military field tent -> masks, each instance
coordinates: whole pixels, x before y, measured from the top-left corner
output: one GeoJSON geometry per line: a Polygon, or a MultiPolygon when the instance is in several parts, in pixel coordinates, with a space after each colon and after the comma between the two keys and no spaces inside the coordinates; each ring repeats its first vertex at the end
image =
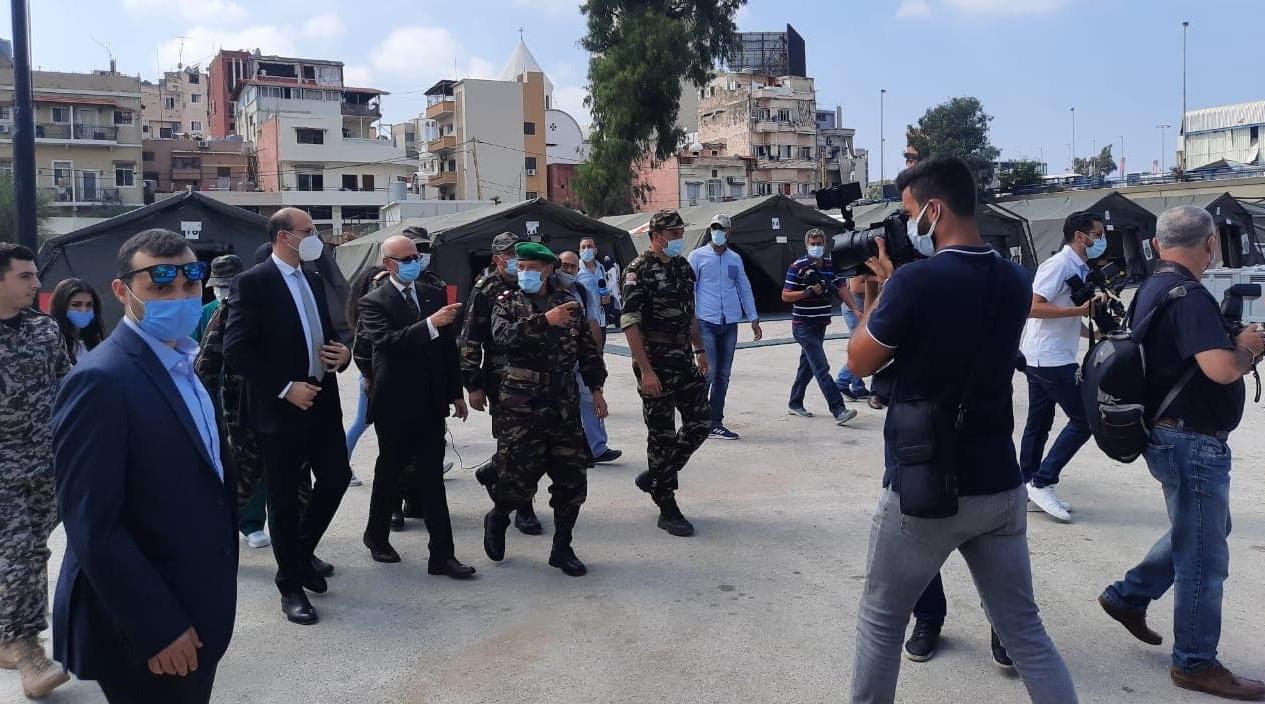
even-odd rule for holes
{"type": "Polygon", "coordinates": [[[492,256],[491,243],[496,235],[506,231],[528,236],[558,252],[577,249],[580,239],[589,236],[596,240],[599,257],[610,255],[621,267],[627,265],[637,254],[628,232],[605,224],[573,210],[540,198],[515,203],[489,206],[468,211],[425,218],[406,219],[387,228],[339,246],[335,251],[339,267],[350,281],[361,269],[381,262],[381,242],[409,227],[424,227],[431,236],[434,246],[430,269],[448,282],[451,299],[465,300],[477,277],[488,265],[492,256]]]}
{"type": "MultiPolygon", "coordinates": [[[[1036,266],[1036,258],[1026,220],[1001,205],[981,204],[977,209],[977,219],[983,239],[1003,256],[1034,271],[1036,266]]],[[[901,204],[897,202],[884,202],[854,206],[852,216],[855,225],[859,230],[879,226],[887,216],[901,208],[901,204]]],[[[838,217],[831,212],[832,217],[838,217]]]]}
{"type": "Polygon", "coordinates": [[[1220,233],[1223,266],[1229,268],[1265,264],[1265,259],[1259,250],[1256,229],[1252,214],[1236,199],[1229,192],[1218,194],[1177,194],[1133,199],[1136,203],[1158,216],[1168,209],[1178,206],[1191,205],[1205,209],[1212,215],[1220,233]]]}
{"type": "Polygon", "coordinates": [[[1242,206],[1249,214],[1252,218],[1255,229],[1255,240],[1259,251],[1265,256],[1265,201],[1255,200],[1251,201],[1239,201],[1242,206]]]}
{"type": "Polygon", "coordinates": [[[1140,280],[1150,272],[1154,258],[1149,241],[1154,236],[1156,217],[1153,213],[1113,190],[1105,195],[1100,192],[1075,192],[999,202],[999,206],[1028,222],[1036,263],[1040,263],[1063,247],[1063,224],[1069,214],[1079,211],[1090,211],[1103,217],[1108,243],[1104,257],[1116,261],[1128,272],[1131,279],[1140,280]]]}
{"type": "MultiPolygon", "coordinates": [[[[781,291],[789,265],[805,254],[804,235],[811,228],[822,228],[830,237],[842,231],[843,223],[816,209],[779,194],[723,202],[707,203],[678,210],[686,226],[687,250],[709,243],[708,227],[715,214],[730,216],[729,247],[741,256],[756,301],[757,309],[762,312],[786,312],[790,307],[781,302],[781,291]]],[[[602,221],[633,233],[640,250],[648,249],[647,225],[651,212],[632,215],[606,217],[602,221]]]]}
{"type": "Polygon", "coordinates": [[[207,261],[224,254],[235,253],[250,266],[256,248],[267,241],[266,219],[258,214],[222,203],[197,191],[189,191],[49,240],[41,247],[38,258],[43,295],[50,293],[59,281],[71,277],[84,279],[96,289],[102,301],[101,315],[109,329],[122,316],[122,308],[110,292],[110,283],[118,274],[116,260],[118,250],[128,238],[146,229],[161,228],[184,234],[200,260],[207,261]]]}

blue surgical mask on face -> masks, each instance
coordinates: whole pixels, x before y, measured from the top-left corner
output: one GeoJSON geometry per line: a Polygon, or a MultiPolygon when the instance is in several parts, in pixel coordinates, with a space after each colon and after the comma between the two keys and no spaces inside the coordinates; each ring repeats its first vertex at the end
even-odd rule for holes
{"type": "Polygon", "coordinates": [[[910,219],[907,225],[907,236],[915,248],[922,256],[927,257],[934,255],[935,251],[933,236],[937,222],[933,222],[925,235],[919,234],[918,226],[930,203],[929,201],[919,212],[917,217],[910,219]]]}
{"type": "Polygon", "coordinates": [[[579,255],[582,261],[586,263],[590,263],[593,262],[596,256],[596,250],[592,249],[580,249],[579,255]]]}
{"type": "Polygon", "coordinates": [[[195,296],[172,300],[154,300],[145,302],[128,289],[132,297],[143,305],[143,318],[136,322],[142,331],[163,342],[171,342],[190,336],[201,320],[202,304],[200,296],[195,296]]]}
{"type": "Polygon", "coordinates": [[[518,270],[518,260],[515,258],[511,258],[507,260],[505,269],[507,274],[512,276],[517,274],[518,270]]]}
{"type": "Polygon", "coordinates": [[[397,275],[400,281],[406,283],[412,283],[419,277],[423,267],[421,261],[416,260],[409,262],[397,262],[398,266],[397,275]]]}
{"type": "Polygon", "coordinates": [[[813,258],[822,258],[824,251],[824,245],[812,245],[807,248],[809,256],[813,258]]]}
{"type": "Polygon", "coordinates": [[[66,314],[69,321],[75,329],[80,330],[86,329],[95,320],[95,312],[92,310],[68,310],[66,314]]]}
{"type": "Polygon", "coordinates": [[[711,230],[711,238],[714,245],[719,246],[725,246],[727,241],[727,232],[721,229],[711,230]]]}
{"type": "Polygon", "coordinates": [[[1092,259],[1100,257],[1105,252],[1107,245],[1105,235],[1092,242],[1094,243],[1088,247],[1086,252],[1087,258],[1092,259]]]}
{"type": "Polygon", "coordinates": [[[528,294],[535,294],[540,290],[543,284],[543,280],[540,271],[520,270],[517,274],[518,283],[521,290],[528,294]]]}
{"type": "Polygon", "coordinates": [[[682,237],[681,239],[672,240],[668,241],[664,249],[665,253],[670,257],[675,257],[679,256],[684,252],[685,242],[682,237]]]}

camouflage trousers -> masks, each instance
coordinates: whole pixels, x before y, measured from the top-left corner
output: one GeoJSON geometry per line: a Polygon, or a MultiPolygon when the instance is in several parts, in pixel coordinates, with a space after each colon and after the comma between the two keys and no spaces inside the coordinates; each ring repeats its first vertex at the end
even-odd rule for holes
{"type": "MultiPolygon", "coordinates": [[[[228,443],[237,471],[237,506],[239,514],[244,510],[265,479],[264,461],[254,429],[231,422],[228,426],[228,443]]],[[[312,492],[311,476],[308,472],[299,488],[300,509],[305,510],[312,492]]]]}
{"type": "MultiPolygon", "coordinates": [[[[710,430],[710,410],[705,379],[693,364],[654,368],[663,391],[654,397],[642,393],[644,421],[647,427],[647,455],[652,497],[656,499],[671,495],[678,487],[678,475],[693,454],[705,441],[710,430]],[[678,412],[681,417],[681,425],[678,431],[674,418],[678,412]]],[[[634,364],[634,373],[640,383],[640,370],[634,364]]]]}
{"type": "Polygon", "coordinates": [[[0,643],[7,643],[24,638],[36,636],[47,627],[48,593],[47,563],[51,553],[47,545],[48,539],[58,522],[54,478],[50,476],[7,480],[0,486],[0,643]]]}
{"type": "Polygon", "coordinates": [[[578,510],[585,500],[587,489],[587,471],[591,456],[580,418],[578,396],[573,387],[560,398],[532,398],[517,394],[514,390],[503,387],[498,406],[499,421],[494,429],[497,441],[497,450],[494,460],[496,471],[494,483],[489,489],[498,507],[509,510],[532,501],[541,478],[547,474],[550,479],[550,505],[556,510],[570,508],[578,510]]]}

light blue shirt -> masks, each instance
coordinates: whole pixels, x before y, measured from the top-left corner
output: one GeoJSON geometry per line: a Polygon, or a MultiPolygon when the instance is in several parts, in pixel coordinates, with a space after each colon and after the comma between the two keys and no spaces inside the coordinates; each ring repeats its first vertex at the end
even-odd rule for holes
{"type": "Polygon", "coordinates": [[[133,321],[125,316],[122,321],[141,338],[155,354],[163,368],[167,370],[173,383],[183,400],[206,449],[214,464],[214,469],[223,482],[224,474],[221,460],[218,427],[215,410],[210,397],[194,371],[194,362],[200,347],[188,337],[177,340],[174,349],[148,334],[133,321]]]}
{"type": "Polygon", "coordinates": [[[727,247],[720,254],[709,244],[692,251],[688,256],[688,260],[695,273],[696,313],[698,319],[714,324],[735,324],[744,320],[757,321],[758,317],[751,287],[740,256],[727,247]]]}
{"type": "Polygon", "coordinates": [[[601,299],[598,293],[598,281],[606,279],[604,273],[599,264],[594,272],[588,271],[582,261],[580,270],[576,276],[576,284],[587,290],[585,305],[591,308],[594,312],[589,315],[588,319],[597,321],[601,326],[605,328],[605,316],[601,304],[601,299]]]}

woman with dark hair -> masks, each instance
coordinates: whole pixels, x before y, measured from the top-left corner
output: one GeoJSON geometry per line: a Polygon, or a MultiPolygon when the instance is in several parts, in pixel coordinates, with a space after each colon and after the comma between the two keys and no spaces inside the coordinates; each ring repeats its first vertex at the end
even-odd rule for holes
{"type": "Polygon", "coordinates": [[[72,363],[75,363],[88,351],[96,347],[106,336],[100,317],[100,300],[96,291],[85,281],[75,278],[69,278],[58,283],[54,290],[51,300],[51,314],[58,323],[72,363]]]}

